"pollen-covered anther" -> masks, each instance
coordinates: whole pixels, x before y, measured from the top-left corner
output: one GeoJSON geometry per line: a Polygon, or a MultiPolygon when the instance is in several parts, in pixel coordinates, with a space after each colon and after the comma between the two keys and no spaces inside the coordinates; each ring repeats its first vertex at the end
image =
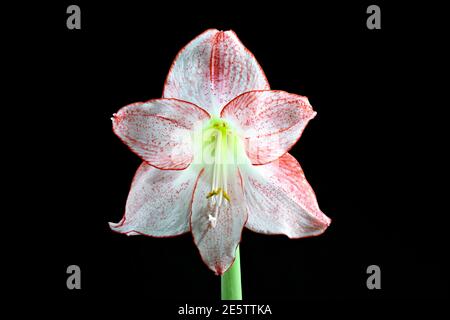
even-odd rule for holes
{"type": "Polygon", "coordinates": [[[214,196],[218,196],[221,195],[229,202],[231,202],[230,198],[226,191],[221,188],[217,188],[219,189],[213,190],[207,194],[206,198],[208,199],[214,196]]]}
{"type": "Polygon", "coordinates": [[[216,196],[216,195],[220,194],[221,189],[220,188],[216,190],[212,190],[211,193],[210,191],[206,197],[208,199],[212,197],[212,196],[216,196]]]}
{"type": "Polygon", "coordinates": [[[226,191],[222,191],[222,194],[225,199],[229,202],[231,202],[230,198],[226,191]]]}

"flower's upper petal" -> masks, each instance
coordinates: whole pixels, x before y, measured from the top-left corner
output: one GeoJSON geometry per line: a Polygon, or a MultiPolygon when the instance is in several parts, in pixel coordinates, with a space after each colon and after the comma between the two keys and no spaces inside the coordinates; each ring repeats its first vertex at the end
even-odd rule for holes
{"type": "Polygon", "coordinates": [[[210,29],[195,38],[180,51],[174,61],[167,77],[162,97],[173,98],[189,101],[203,108],[213,115],[217,115],[222,107],[231,100],[242,93],[253,90],[269,90],[269,85],[262,69],[251,52],[245,48],[233,31],[221,31],[210,29]]]}
{"type": "Polygon", "coordinates": [[[299,164],[294,157],[287,153],[277,160],[265,165],[250,167],[242,171],[246,201],[248,208],[248,220],[245,227],[253,231],[268,234],[284,234],[291,238],[298,238],[318,235],[324,232],[331,220],[320,210],[314,193],[307,181],[299,164]]]}
{"type": "Polygon", "coordinates": [[[190,168],[183,170],[161,170],[153,167],[147,163],[143,162],[136,173],[128,196],[126,207],[125,214],[119,223],[110,223],[111,229],[117,232],[124,233],[128,235],[135,235],[140,234],[159,237],[175,236],[189,231],[189,222],[190,206],[195,183],[198,173],[190,168]]]}
{"type": "Polygon", "coordinates": [[[299,95],[292,94],[282,91],[251,91],[243,94],[233,100],[225,106],[221,113],[221,117],[231,120],[234,124],[241,128],[243,137],[245,140],[247,154],[253,164],[264,164],[277,159],[285,153],[297,142],[308,122],[315,116],[316,112],[312,108],[307,98],[299,95]]]}
{"type": "Polygon", "coordinates": [[[156,99],[141,103],[135,103],[124,107],[113,117],[113,129],[117,136],[134,152],[151,165],[161,169],[184,169],[191,163],[193,155],[192,152],[192,139],[191,134],[197,123],[210,117],[207,112],[191,103],[174,99],[156,99]]]}
{"type": "Polygon", "coordinates": [[[214,215],[214,209],[206,197],[211,190],[211,178],[212,170],[204,169],[200,175],[197,184],[193,197],[191,219],[191,229],[195,243],[205,264],[218,275],[223,274],[234,262],[236,250],[241,238],[241,234],[247,218],[247,213],[243,197],[243,193],[240,175],[236,169],[229,177],[227,186],[229,187],[227,191],[230,201],[223,199],[225,203],[220,206],[218,213],[215,227],[212,226],[209,219],[209,215],[214,215]]]}

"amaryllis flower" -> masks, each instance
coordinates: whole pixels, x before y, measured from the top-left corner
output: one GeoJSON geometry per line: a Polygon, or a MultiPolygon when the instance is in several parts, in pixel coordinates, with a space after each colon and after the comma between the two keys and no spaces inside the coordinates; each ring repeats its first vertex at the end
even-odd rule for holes
{"type": "Polygon", "coordinates": [[[114,231],[130,235],[142,234],[157,237],[166,237],[180,235],[190,231],[206,265],[218,274],[222,274],[232,265],[244,226],[253,231],[266,234],[284,234],[291,238],[298,238],[319,235],[326,229],[331,220],[319,210],[315,195],[296,159],[287,152],[299,139],[306,125],[316,115],[306,97],[271,89],[263,71],[253,55],[247,50],[232,31],[224,32],[210,29],[201,34],[184,47],[175,58],[166,80],[162,98],[125,106],[112,118],[114,132],[129,148],[144,160],[135,175],[127,201],[125,215],[119,223],[109,223],[114,231]]]}

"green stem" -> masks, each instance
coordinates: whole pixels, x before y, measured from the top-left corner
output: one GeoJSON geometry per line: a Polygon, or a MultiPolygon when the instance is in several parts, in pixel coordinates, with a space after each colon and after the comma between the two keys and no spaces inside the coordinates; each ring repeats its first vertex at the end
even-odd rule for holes
{"type": "Polygon", "coordinates": [[[241,278],[240,265],[240,256],[239,245],[236,250],[236,255],[235,260],[233,264],[221,277],[221,296],[222,300],[242,300],[241,278]]]}

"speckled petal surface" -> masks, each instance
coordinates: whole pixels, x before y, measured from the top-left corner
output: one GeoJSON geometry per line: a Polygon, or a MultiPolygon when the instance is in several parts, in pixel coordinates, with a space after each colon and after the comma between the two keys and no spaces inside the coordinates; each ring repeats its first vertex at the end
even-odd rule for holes
{"type": "Polygon", "coordinates": [[[299,238],[319,235],[325,231],[331,221],[319,208],[314,192],[306,179],[302,169],[296,159],[287,153],[278,160],[265,165],[257,166],[252,166],[246,170],[241,171],[243,175],[245,200],[248,208],[248,220],[245,227],[253,231],[266,234],[284,234],[291,238],[299,238]]]}
{"type": "Polygon", "coordinates": [[[195,243],[205,264],[213,271],[219,275],[223,274],[232,264],[235,258],[235,252],[241,238],[241,233],[247,218],[247,214],[243,197],[243,193],[240,175],[236,169],[233,171],[228,180],[228,194],[231,200],[220,207],[216,226],[212,227],[209,221],[208,216],[213,213],[213,209],[207,200],[207,196],[210,191],[211,170],[205,169],[199,177],[192,202],[191,229],[195,243]]]}
{"type": "Polygon", "coordinates": [[[313,110],[307,98],[302,96],[281,91],[254,91],[245,93],[232,100],[229,104],[225,106],[221,113],[222,117],[231,121],[241,129],[243,138],[245,139],[246,151],[248,156],[253,164],[264,164],[276,160],[290,149],[298,140],[307,124],[317,114],[313,110]]]}
{"type": "Polygon", "coordinates": [[[147,102],[131,104],[122,108],[113,116],[113,129],[117,136],[134,152],[151,165],[161,169],[185,169],[191,162],[193,157],[192,144],[192,132],[195,126],[203,120],[208,119],[209,116],[207,112],[191,103],[174,99],[155,99],[147,102]]]}
{"type": "Polygon", "coordinates": [[[159,170],[144,162],[143,162],[136,172],[127,200],[125,214],[119,223],[110,223],[110,226],[113,231],[130,235],[136,235],[140,234],[157,237],[164,237],[175,236],[189,231],[189,225],[190,205],[193,193],[195,182],[199,173],[190,168],[183,170],[159,170]]]}
{"type": "Polygon", "coordinates": [[[162,97],[179,99],[189,101],[203,108],[213,115],[217,115],[223,106],[238,95],[251,90],[266,90],[270,88],[264,73],[254,56],[241,42],[233,31],[220,31],[213,29],[209,29],[190,42],[179,52],[174,61],[167,77],[162,97]]]}

